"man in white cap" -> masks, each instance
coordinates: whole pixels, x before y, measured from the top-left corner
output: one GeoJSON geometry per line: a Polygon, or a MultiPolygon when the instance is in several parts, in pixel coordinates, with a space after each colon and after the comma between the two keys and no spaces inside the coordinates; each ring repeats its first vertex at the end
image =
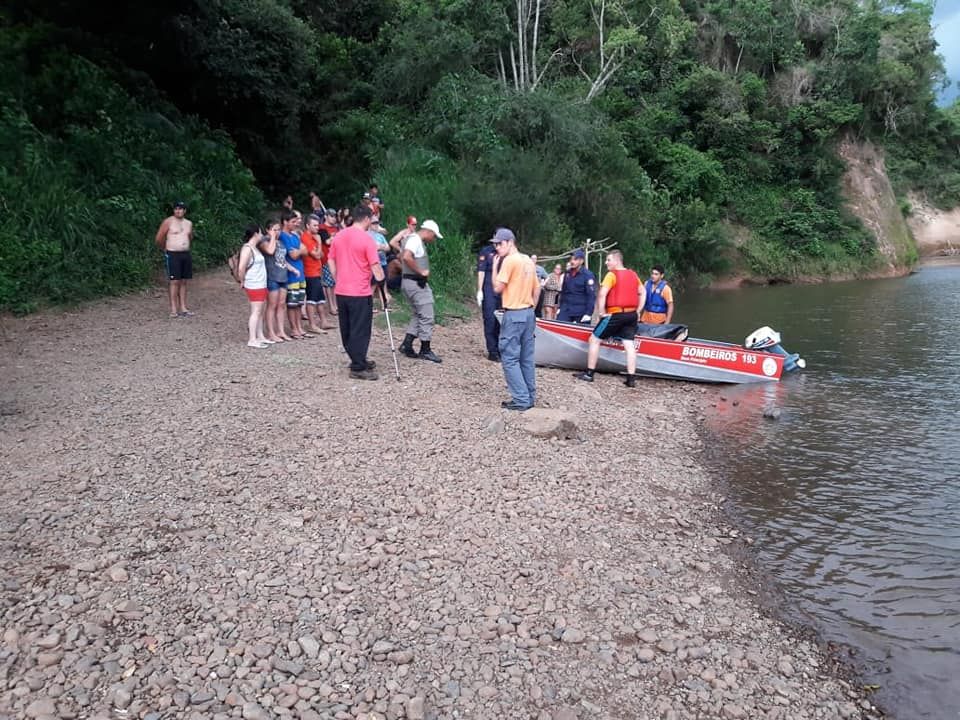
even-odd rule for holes
{"type": "Polygon", "coordinates": [[[409,303],[413,313],[400,349],[406,357],[419,358],[439,363],[441,359],[431,350],[431,342],[434,325],[434,297],[429,284],[430,271],[426,245],[443,238],[437,223],[432,220],[425,220],[417,231],[410,234],[404,238],[401,252],[402,274],[401,289],[409,303]],[[413,347],[413,340],[420,339],[420,352],[416,352],[413,347]]]}

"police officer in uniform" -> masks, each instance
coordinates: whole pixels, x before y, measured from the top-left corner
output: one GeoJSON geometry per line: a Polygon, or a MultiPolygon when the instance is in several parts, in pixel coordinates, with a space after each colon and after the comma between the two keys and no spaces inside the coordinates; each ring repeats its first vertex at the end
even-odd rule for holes
{"type": "Polygon", "coordinates": [[[492,242],[479,251],[477,265],[477,302],[482,311],[484,323],[484,334],[488,360],[497,362],[500,360],[499,347],[500,324],[493,312],[501,308],[500,296],[494,293],[492,272],[496,251],[492,242]]]}
{"type": "Polygon", "coordinates": [[[563,281],[557,320],[568,322],[583,323],[590,323],[594,311],[597,291],[595,275],[585,265],[585,252],[581,249],[576,249],[571,256],[571,267],[566,273],[563,281]]]}
{"type": "Polygon", "coordinates": [[[429,284],[430,268],[426,245],[443,238],[437,223],[432,220],[425,220],[420,226],[420,230],[407,235],[403,240],[401,259],[403,265],[401,285],[401,289],[411,308],[412,314],[404,340],[398,349],[407,357],[425,359],[439,364],[442,360],[431,348],[431,344],[435,321],[434,296],[429,284]],[[420,338],[420,353],[414,352],[413,341],[420,338]]]}

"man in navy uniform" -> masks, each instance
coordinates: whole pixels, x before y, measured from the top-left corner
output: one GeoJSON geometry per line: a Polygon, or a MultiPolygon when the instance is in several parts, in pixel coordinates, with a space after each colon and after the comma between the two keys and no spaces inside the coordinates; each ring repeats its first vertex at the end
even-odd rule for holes
{"type": "Polygon", "coordinates": [[[492,272],[493,262],[496,257],[496,251],[493,244],[491,242],[478,253],[477,270],[477,291],[476,298],[483,315],[485,341],[488,360],[499,362],[499,340],[500,324],[494,313],[500,306],[500,296],[494,293],[492,272]]]}
{"type": "Polygon", "coordinates": [[[594,275],[585,265],[585,254],[582,249],[578,249],[573,252],[570,263],[571,267],[565,274],[563,281],[557,320],[568,322],[590,323],[595,308],[596,294],[596,280],[594,275]]]}

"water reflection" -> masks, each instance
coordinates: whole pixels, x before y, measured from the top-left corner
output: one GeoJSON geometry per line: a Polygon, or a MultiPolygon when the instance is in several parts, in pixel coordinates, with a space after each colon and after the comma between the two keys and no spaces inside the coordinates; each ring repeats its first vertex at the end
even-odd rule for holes
{"type": "Polygon", "coordinates": [[[695,334],[739,342],[758,325],[769,324],[782,333],[785,347],[808,358],[808,370],[776,386],[717,388],[708,423],[734,482],[733,496],[756,537],[761,558],[805,611],[814,615],[828,637],[855,645],[889,674],[877,679],[901,718],[959,718],[960,698],[960,439],[957,409],[960,405],[960,345],[957,341],[960,306],[960,267],[930,269],[904,279],[799,287],[788,286],[683,296],[677,319],[690,325],[695,334]],[[761,412],[772,405],[783,411],[778,423],[764,419],[761,412]]]}

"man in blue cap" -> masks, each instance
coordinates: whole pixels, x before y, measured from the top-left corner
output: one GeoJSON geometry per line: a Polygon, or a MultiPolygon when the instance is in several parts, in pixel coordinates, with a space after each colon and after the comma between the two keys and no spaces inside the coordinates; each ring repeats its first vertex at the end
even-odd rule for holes
{"type": "Polygon", "coordinates": [[[563,281],[557,320],[568,322],[583,323],[590,323],[595,308],[596,294],[596,279],[594,275],[585,265],[585,252],[581,249],[576,249],[572,255],[570,263],[571,267],[565,274],[563,281]]]}
{"type": "Polygon", "coordinates": [[[483,315],[485,341],[488,360],[498,362],[500,358],[498,345],[500,332],[500,324],[495,315],[495,311],[501,308],[500,296],[493,291],[493,262],[497,255],[493,240],[478,253],[477,269],[477,291],[476,298],[483,315]]]}
{"type": "Polygon", "coordinates": [[[493,263],[493,290],[502,296],[503,314],[499,344],[502,368],[511,399],[501,403],[502,408],[522,412],[534,407],[536,398],[535,358],[535,320],[534,309],[538,303],[540,288],[533,263],[528,256],[519,252],[514,233],[507,228],[499,228],[490,242],[496,247],[496,257],[493,263]]]}

